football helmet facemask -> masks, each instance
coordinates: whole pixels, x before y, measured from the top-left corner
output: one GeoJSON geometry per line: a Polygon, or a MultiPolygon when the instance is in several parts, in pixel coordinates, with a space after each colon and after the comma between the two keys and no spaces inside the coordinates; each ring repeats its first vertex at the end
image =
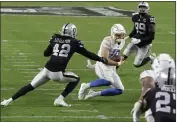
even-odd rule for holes
{"type": "Polygon", "coordinates": [[[140,2],[138,5],[137,9],[138,13],[143,14],[147,14],[148,13],[150,8],[148,3],[146,2],[140,2]]]}
{"type": "Polygon", "coordinates": [[[126,32],[124,28],[121,24],[114,24],[111,29],[111,35],[114,41],[115,41],[119,43],[125,40],[125,36],[126,32]]]}

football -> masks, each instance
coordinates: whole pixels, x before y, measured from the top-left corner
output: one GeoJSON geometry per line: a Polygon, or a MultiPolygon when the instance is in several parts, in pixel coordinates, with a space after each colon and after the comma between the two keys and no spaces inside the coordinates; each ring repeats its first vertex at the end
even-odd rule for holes
{"type": "Polygon", "coordinates": [[[116,55],[110,58],[110,59],[114,61],[119,62],[121,59],[121,55],[116,55]]]}

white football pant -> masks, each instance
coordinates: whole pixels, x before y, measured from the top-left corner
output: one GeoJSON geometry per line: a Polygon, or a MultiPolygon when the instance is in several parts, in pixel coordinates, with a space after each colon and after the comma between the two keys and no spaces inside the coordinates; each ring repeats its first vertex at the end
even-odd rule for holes
{"type": "Polygon", "coordinates": [[[129,43],[125,49],[123,53],[124,55],[129,56],[131,53],[136,52],[136,54],[135,59],[133,64],[137,66],[141,65],[142,61],[147,57],[149,56],[151,52],[152,44],[150,44],[140,48],[138,47],[134,44],[133,43],[129,43]]]}
{"type": "Polygon", "coordinates": [[[99,78],[105,79],[111,82],[112,85],[110,86],[117,89],[120,89],[124,91],[124,87],[122,83],[120,78],[116,72],[116,67],[114,66],[107,66],[104,64],[100,62],[97,62],[95,66],[95,72],[99,78]]]}
{"type": "Polygon", "coordinates": [[[52,72],[45,68],[43,68],[34,78],[31,83],[31,85],[35,88],[44,84],[50,80],[52,80],[60,83],[60,82],[64,81],[62,82],[75,82],[77,81],[79,77],[75,74],[72,72],[64,72],[64,73],[60,71],[58,72],[52,72]]]}

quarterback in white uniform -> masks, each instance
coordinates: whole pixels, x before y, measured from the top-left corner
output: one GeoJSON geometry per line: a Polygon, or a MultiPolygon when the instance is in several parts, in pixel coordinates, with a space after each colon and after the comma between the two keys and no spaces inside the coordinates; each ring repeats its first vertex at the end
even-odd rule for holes
{"type": "MultiPolygon", "coordinates": [[[[160,55],[156,57],[153,61],[152,66],[151,64],[152,70],[147,70],[143,71],[140,75],[140,81],[142,85],[142,90],[139,100],[134,104],[134,108],[132,110],[133,122],[137,122],[139,121],[140,113],[141,115],[140,109],[142,106],[143,101],[143,97],[146,92],[149,88],[153,88],[158,86],[159,85],[157,81],[159,74],[162,70],[170,67],[171,68],[175,69],[175,63],[173,59],[172,59],[170,55],[166,54],[160,54],[160,55]]],[[[146,117],[148,117],[148,114],[147,111],[145,115],[146,119],[150,119],[146,117]]]]}
{"type": "MultiPolygon", "coordinates": [[[[101,96],[112,96],[122,94],[124,90],[124,87],[122,83],[120,78],[116,72],[116,65],[106,65],[97,61],[95,65],[91,65],[90,61],[88,61],[88,68],[94,68],[95,70],[95,72],[99,78],[99,79],[93,81],[89,83],[82,83],[78,94],[78,99],[80,100],[87,99],[92,97],[101,96]],[[87,95],[85,95],[88,88],[94,87],[98,87],[101,86],[110,86],[112,87],[101,91],[96,92],[92,90],[89,91],[87,95]]],[[[111,29],[111,36],[108,36],[104,38],[100,46],[98,53],[99,56],[103,56],[105,58],[111,59],[115,56],[117,56],[119,55],[121,50],[124,46],[125,42],[125,35],[126,33],[124,27],[120,24],[114,24],[111,29]]],[[[124,63],[123,62],[121,58],[120,59],[118,67],[119,66],[124,63]]]]}

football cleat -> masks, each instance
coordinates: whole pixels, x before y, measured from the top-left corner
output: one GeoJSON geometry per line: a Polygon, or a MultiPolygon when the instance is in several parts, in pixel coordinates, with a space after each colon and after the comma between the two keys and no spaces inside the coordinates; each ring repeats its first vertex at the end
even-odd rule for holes
{"type": "Polygon", "coordinates": [[[88,94],[85,96],[84,100],[86,100],[93,97],[98,96],[94,93],[96,92],[92,90],[89,90],[88,94]]]}
{"type": "Polygon", "coordinates": [[[4,106],[5,107],[9,105],[11,101],[12,100],[7,99],[9,100],[5,100],[1,102],[1,106],[4,106]]]}
{"type": "Polygon", "coordinates": [[[86,83],[82,83],[80,89],[79,88],[78,98],[79,100],[83,100],[85,96],[85,93],[88,88],[88,85],[86,83]]]}
{"type": "Polygon", "coordinates": [[[65,103],[66,102],[62,99],[59,98],[55,99],[54,104],[54,106],[65,107],[70,107],[72,105],[65,103]]]}

